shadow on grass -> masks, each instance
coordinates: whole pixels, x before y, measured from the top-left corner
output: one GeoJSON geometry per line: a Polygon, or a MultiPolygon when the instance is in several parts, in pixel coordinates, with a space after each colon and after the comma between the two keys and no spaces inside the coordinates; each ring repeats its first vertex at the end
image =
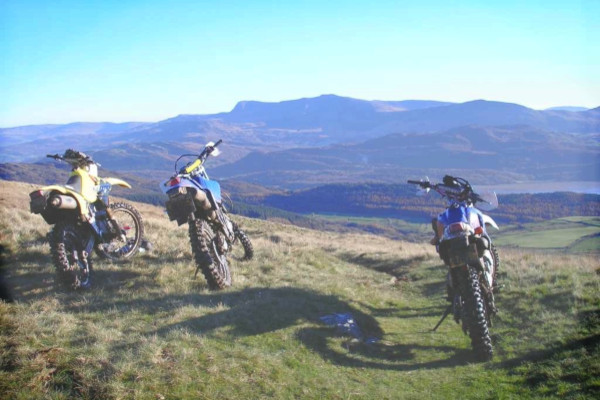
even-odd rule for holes
{"type": "Polygon", "coordinates": [[[341,366],[359,368],[365,368],[398,371],[413,371],[423,369],[449,368],[467,364],[475,361],[473,353],[470,349],[461,349],[450,346],[438,346],[413,343],[392,344],[384,342],[379,342],[368,344],[362,342],[354,343],[350,342],[338,347],[331,345],[330,340],[333,336],[330,328],[307,328],[301,330],[297,335],[298,339],[308,348],[314,351],[327,360],[341,366]],[[426,361],[418,361],[416,352],[427,352],[444,353],[443,358],[426,361]]]}
{"type": "Polygon", "coordinates": [[[54,274],[49,272],[47,268],[51,263],[49,252],[29,250],[26,252],[8,252],[5,259],[4,274],[4,285],[7,291],[10,291],[12,300],[28,302],[39,299],[48,295],[53,289],[54,274]],[[30,264],[30,266],[24,267],[25,264],[30,264]]]}
{"type": "MultiPolygon", "coordinates": [[[[126,320],[128,312],[151,316],[154,322],[143,327],[141,333],[148,337],[158,336],[166,337],[173,332],[184,330],[192,334],[210,335],[217,330],[238,337],[254,336],[297,326],[296,338],[302,345],[337,365],[390,370],[414,370],[426,368],[440,368],[461,365],[471,361],[470,351],[447,346],[429,346],[416,343],[390,344],[383,343],[340,345],[335,329],[322,326],[319,317],[334,313],[352,313],[365,336],[381,338],[384,333],[373,315],[384,315],[385,310],[366,309],[374,312],[364,312],[337,296],[299,288],[252,288],[236,291],[208,292],[202,286],[198,293],[174,294],[164,294],[159,284],[148,271],[134,271],[126,268],[126,264],[109,269],[94,256],[94,289],[85,292],[61,293],[58,297],[65,312],[86,314],[121,311],[126,320]],[[198,316],[165,325],[160,318],[168,318],[181,308],[188,306],[208,309],[199,311],[198,316]],[[443,358],[421,363],[415,355],[429,351],[443,358]],[[309,323],[311,327],[300,327],[309,323]]],[[[40,253],[29,257],[43,265],[38,268],[30,267],[26,273],[14,274],[13,287],[17,301],[31,302],[54,296],[56,292],[50,254],[40,253]]],[[[118,358],[128,350],[140,346],[139,335],[132,335],[137,339],[123,340],[110,349],[112,356],[118,358]]],[[[418,317],[442,314],[438,306],[416,311],[418,317]]],[[[395,317],[406,318],[415,318],[415,310],[395,310],[395,317]]],[[[145,257],[150,270],[168,261],[145,257]]],[[[377,267],[389,273],[393,273],[385,263],[377,267]]],[[[18,268],[19,260],[15,260],[11,269],[18,268]]],[[[368,257],[362,256],[363,262],[368,263],[368,257]]],[[[408,261],[405,266],[419,261],[408,261]]],[[[173,258],[179,262],[185,259],[173,258]]]]}
{"type": "Polygon", "coordinates": [[[436,316],[441,317],[448,304],[448,303],[424,307],[399,307],[379,308],[373,307],[365,303],[361,303],[361,306],[369,310],[370,314],[376,317],[397,318],[405,319],[410,318],[437,317],[436,316]]]}
{"type": "MultiPolygon", "coordinates": [[[[170,314],[183,305],[213,308],[196,317],[160,326],[143,333],[149,337],[166,337],[175,332],[183,331],[193,334],[210,336],[217,330],[235,337],[244,337],[264,334],[291,327],[313,323],[320,326],[299,329],[295,337],[307,348],[317,353],[323,358],[339,365],[390,370],[414,370],[426,368],[440,368],[463,365],[472,360],[471,351],[447,346],[429,346],[416,343],[398,344],[386,344],[382,342],[370,344],[353,344],[345,349],[331,339],[337,337],[335,329],[322,326],[319,317],[334,313],[352,313],[365,336],[382,338],[384,333],[375,318],[333,295],[327,295],[306,289],[292,288],[249,288],[241,291],[183,295],[169,295],[145,300],[121,301],[89,304],[85,305],[86,312],[107,309],[133,309],[151,314],[170,314]],[[418,362],[415,353],[428,351],[443,354],[443,358],[426,362],[418,362]]],[[[126,341],[115,345],[110,352],[116,355],[140,345],[137,341],[126,341]]],[[[79,310],[79,306],[74,306],[74,310],[79,310]]]]}
{"type": "Polygon", "coordinates": [[[27,303],[41,300],[53,294],[64,294],[60,298],[68,303],[71,296],[77,297],[83,294],[89,294],[94,296],[95,291],[102,291],[106,296],[106,293],[115,292],[125,286],[130,289],[142,286],[147,290],[159,286],[152,281],[139,279],[148,276],[126,269],[125,263],[118,267],[123,269],[111,270],[106,269],[106,264],[99,262],[97,257],[93,257],[92,289],[74,291],[58,286],[55,280],[56,276],[49,252],[30,252],[20,255],[16,255],[5,268],[4,284],[10,292],[14,300],[27,303]],[[24,268],[25,263],[30,264],[24,268]]]}

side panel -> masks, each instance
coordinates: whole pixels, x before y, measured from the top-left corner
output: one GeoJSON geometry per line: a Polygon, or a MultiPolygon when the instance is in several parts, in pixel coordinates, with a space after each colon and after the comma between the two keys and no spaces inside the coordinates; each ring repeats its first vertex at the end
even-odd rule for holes
{"type": "Polygon", "coordinates": [[[40,189],[45,193],[48,194],[52,192],[58,192],[62,194],[71,196],[75,198],[79,206],[80,214],[85,215],[88,208],[88,201],[79,193],[67,187],[58,185],[50,185],[52,186],[47,186],[40,189]]]}
{"type": "Polygon", "coordinates": [[[222,201],[220,184],[216,181],[212,180],[208,180],[198,176],[193,179],[199,184],[201,188],[209,191],[212,195],[215,202],[220,204],[222,201]]]}

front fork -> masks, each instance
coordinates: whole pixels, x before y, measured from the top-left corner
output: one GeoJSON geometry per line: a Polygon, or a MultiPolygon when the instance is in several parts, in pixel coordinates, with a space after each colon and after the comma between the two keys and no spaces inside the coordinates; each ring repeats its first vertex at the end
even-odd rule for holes
{"type": "Polygon", "coordinates": [[[218,208],[216,212],[217,218],[217,222],[219,230],[222,235],[216,235],[220,237],[219,244],[220,248],[224,254],[228,252],[235,242],[236,238],[234,227],[232,222],[229,218],[225,212],[223,208],[218,208]]]}

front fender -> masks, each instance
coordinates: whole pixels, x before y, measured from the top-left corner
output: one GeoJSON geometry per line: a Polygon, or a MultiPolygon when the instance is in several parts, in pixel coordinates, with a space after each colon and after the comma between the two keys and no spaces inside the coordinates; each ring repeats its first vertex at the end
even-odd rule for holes
{"type": "Polygon", "coordinates": [[[486,226],[489,225],[496,229],[497,230],[499,230],[499,228],[495,221],[489,216],[485,214],[481,213],[483,221],[486,226]]]}
{"type": "Polygon", "coordinates": [[[110,178],[104,178],[102,179],[103,181],[108,183],[113,186],[115,185],[131,189],[132,188],[131,185],[126,182],[125,181],[118,178],[114,178],[108,177],[110,178]]]}

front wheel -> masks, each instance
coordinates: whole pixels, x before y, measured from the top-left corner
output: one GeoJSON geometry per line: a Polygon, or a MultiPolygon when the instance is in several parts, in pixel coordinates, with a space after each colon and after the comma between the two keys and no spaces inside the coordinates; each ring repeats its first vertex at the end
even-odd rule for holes
{"type": "Polygon", "coordinates": [[[215,234],[207,221],[200,219],[194,219],[189,221],[189,234],[192,250],[197,268],[196,273],[200,270],[206,278],[208,285],[211,290],[223,289],[232,285],[232,280],[228,263],[226,253],[223,249],[227,244],[222,236],[218,232],[215,234]]]}
{"type": "Polygon", "coordinates": [[[245,232],[239,228],[237,224],[232,222],[236,239],[240,242],[243,248],[244,253],[242,257],[238,257],[243,261],[252,260],[254,253],[253,246],[249,238],[245,232]]]}
{"type": "Polygon", "coordinates": [[[479,274],[476,268],[469,266],[467,272],[467,279],[464,299],[465,323],[471,339],[471,344],[477,358],[483,361],[488,361],[492,359],[493,353],[493,349],[488,326],[488,314],[484,300],[481,291],[479,274]]]}
{"type": "Polygon", "coordinates": [[[96,248],[97,254],[102,258],[113,260],[125,260],[130,258],[137,253],[142,242],[144,230],[142,218],[139,212],[132,206],[126,203],[114,203],[110,205],[110,213],[114,222],[114,227],[120,230],[110,241],[99,243],[96,248]]]}
{"type": "Polygon", "coordinates": [[[492,244],[491,247],[491,251],[493,256],[494,262],[494,274],[493,283],[494,281],[493,287],[494,291],[498,291],[498,290],[500,286],[498,282],[498,278],[500,274],[499,272],[500,270],[500,257],[496,247],[492,244]]]}
{"type": "Polygon", "coordinates": [[[50,244],[52,257],[56,272],[56,280],[59,285],[73,290],[90,288],[92,275],[92,263],[90,255],[85,250],[85,237],[90,234],[85,234],[72,223],[62,222],[58,222],[54,227],[50,235],[50,244]]]}

